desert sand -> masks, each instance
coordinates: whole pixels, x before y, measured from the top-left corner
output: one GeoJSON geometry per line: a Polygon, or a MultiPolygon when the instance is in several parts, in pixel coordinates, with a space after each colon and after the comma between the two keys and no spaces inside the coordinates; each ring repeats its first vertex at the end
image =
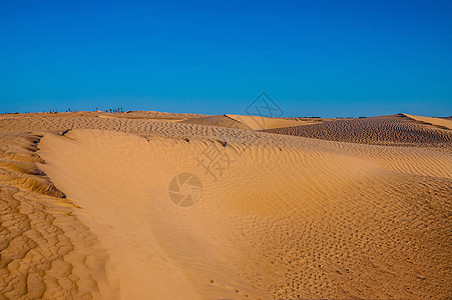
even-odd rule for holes
{"type": "Polygon", "coordinates": [[[451,120],[402,114],[359,119],[315,120],[273,119],[234,115],[213,116],[148,112],[109,113],[99,112],[0,115],[0,299],[326,299],[451,299],[452,295],[452,142],[451,120]]]}

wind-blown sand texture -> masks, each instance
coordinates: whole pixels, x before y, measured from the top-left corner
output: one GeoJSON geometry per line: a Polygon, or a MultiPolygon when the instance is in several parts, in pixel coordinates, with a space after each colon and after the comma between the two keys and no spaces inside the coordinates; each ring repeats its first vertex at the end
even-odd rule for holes
{"type": "MultiPolygon", "coordinates": [[[[421,122],[404,114],[386,116],[354,119],[338,120],[311,125],[282,128],[266,130],[267,132],[308,137],[334,141],[384,145],[411,146],[450,146],[452,139],[452,131],[436,126],[429,125],[423,121],[421,122]]],[[[444,120],[446,123],[451,121],[444,120]]]]}
{"type": "Polygon", "coordinates": [[[272,133],[230,127],[209,117],[171,114],[154,117],[145,113],[111,114],[97,112],[90,113],[3,115],[0,119],[0,256],[0,298],[194,299],[447,299],[452,297],[452,177],[451,131],[404,115],[345,120],[268,130],[272,133]],[[178,206],[171,201],[168,189],[170,182],[180,173],[193,173],[202,181],[203,191],[199,202],[189,207],[178,206]],[[215,149],[228,160],[227,167],[214,177],[198,163],[206,149],[215,149]],[[190,119],[206,118],[216,126],[190,123],[190,119]]]}

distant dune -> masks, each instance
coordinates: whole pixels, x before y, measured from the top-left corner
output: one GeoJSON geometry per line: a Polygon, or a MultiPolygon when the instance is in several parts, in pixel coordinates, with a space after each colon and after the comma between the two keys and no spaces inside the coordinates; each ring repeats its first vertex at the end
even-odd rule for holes
{"type": "Polygon", "coordinates": [[[191,118],[183,121],[181,121],[185,123],[205,125],[239,129],[257,130],[261,130],[279,128],[312,124],[318,123],[318,121],[313,121],[311,122],[292,119],[274,118],[255,116],[238,115],[228,114],[224,115],[203,117],[199,118],[191,118]]]}
{"type": "Polygon", "coordinates": [[[252,130],[261,130],[286,127],[297,126],[316,123],[314,122],[300,121],[291,119],[273,118],[264,117],[256,116],[234,115],[229,114],[225,116],[227,116],[249,126],[252,130]]]}
{"type": "Polygon", "coordinates": [[[418,121],[433,125],[447,129],[452,130],[452,120],[441,118],[427,117],[410,115],[408,114],[404,114],[405,116],[415,120],[418,121]]]}
{"type": "Polygon", "coordinates": [[[244,123],[239,121],[232,118],[227,115],[220,115],[218,116],[210,116],[198,118],[194,118],[182,121],[183,123],[196,124],[203,125],[216,126],[230,128],[240,129],[251,130],[251,127],[244,123]]]}
{"type": "Polygon", "coordinates": [[[414,116],[403,114],[359,119],[333,120],[326,122],[260,118],[234,115],[208,116],[136,112],[124,113],[81,112],[64,114],[3,115],[0,119],[0,298],[95,299],[445,299],[451,298],[452,266],[452,154],[449,120],[414,116]],[[179,205],[188,196],[191,205],[179,205]]]}
{"type": "MultiPolygon", "coordinates": [[[[334,141],[384,145],[396,145],[400,146],[413,145],[421,146],[432,145],[449,146],[452,141],[452,131],[440,127],[427,124],[426,119],[417,119],[408,115],[402,114],[395,115],[355,119],[338,120],[311,125],[291,127],[269,130],[265,130],[267,132],[307,137],[334,141]]],[[[443,127],[449,126],[450,121],[446,120],[436,120],[438,118],[428,118],[428,120],[434,119],[435,125],[441,123],[443,127]]]]}

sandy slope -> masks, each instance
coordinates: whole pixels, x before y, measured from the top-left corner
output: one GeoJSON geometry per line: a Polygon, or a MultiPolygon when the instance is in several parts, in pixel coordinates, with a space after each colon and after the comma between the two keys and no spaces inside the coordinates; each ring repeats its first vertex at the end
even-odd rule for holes
{"type": "Polygon", "coordinates": [[[403,114],[406,116],[417,121],[418,121],[433,125],[440,127],[444,127],[443,128],[452,130],[452,120],[442,118],[428,117],[420,116],[416,116],[407,114],[403,114]]]}
{"type": "MultiPolygon", "coordinates": [[[[51,202],[64,203],[69,215],[61,215],[52,207],[45,210],[49,217],[71,218],[61,224],[73,224],[79,229],[52,233],[78,246],[70,257],[83,257],[88,251],[80,236],[89,235],[98,250],[91,252],[96,261],[104,261],[105,268],[73,263],[72,273],[85,272],[99,284],[90,296],[105,298],[118,296],[123,299],[241,299],[250,298],[273,299],[310,298],[443,299],[451,296],[452,210],[452,155],[447,145],[449,136],[445,130],[400,117],[366,120],[350,120],[353,134],[336,127],[329,139],[353,141],[353,143],[265,133],[239,129],[145,119],[100,118],[96,116],[54,116],[38,115],[27,118],[12,115],[0,121],[0,127],[10,144],[14,134],[25,137],[30,133],[12,133],[20,130],[44,135],[38,145],[39,151],[12,148],[4,152],[5,157],[34,157],[33,165],[2,164],[9,170],[25,170],[29,173],[44,171],[41,179],[56,190],[51,202]],[[176,175],[187,172],[195,174],[203,184],[202,198],[193,207],[179,207],[171,201],[168,187],[176,175]],[[213,176],[199,164],[207,149],[221,156],[223,171],[212,167],[213,176]],[[378,135],[362,133],[372,126],[386,129],[378,135]],[[376,141],[406,146],[368,145],[376,141]]],[[[19,254],[21,247],[10,246],[10,255],[17,263],[29,267],[16,269],[16,286],[10,285],[6,294],[5,266],[1,268],[0,294],[20,295],[19,286],[28,288],[28,294],[41,290],[26,280],[26,275],[35,264],[19,254]]],[[[43,190],[29,191],[30,187],[17,185],[18,192],[27,194],[29,203],[40,203],[43,190]]],[[[11,231],[12,224],[2,221],[14,214],[12,202],[4,202],[6,207],[1,216],[3,227],[11,231]]],[[[72,289],[69,285],[47,286],[47,290],[75,294],[87,289],[72,289]]],[[[40,271],[47,277],[60,267],[51,263],[51,269],[40,271]]],[[[12,191],[12,182],[3,182],[2,191],[12,191]]],[[[28,229],[41,228],[37,223],[29,222],[28,229]]],[[[321,129],[316,129],[314,137],[320,137],[321,129]]],[[[21,214],[34,216],[24,209],[21,214]]],[[[18,239],[25,237],[17,230],[18,239]]],[[[53,261],[52,256],[40,260],[53,261]]],[[[182,192],[191,192],[185,185],[182,192]]]]}

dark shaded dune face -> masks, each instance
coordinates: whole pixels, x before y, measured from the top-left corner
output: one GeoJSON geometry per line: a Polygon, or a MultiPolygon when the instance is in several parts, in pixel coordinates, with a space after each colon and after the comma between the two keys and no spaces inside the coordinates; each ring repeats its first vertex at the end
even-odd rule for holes
{"type": "Polygon", "coordinates": [[[392,115],[357,119],[339,120],[317,124],[267,130],[265,132],[306,137],[334,141],[384,145],[409,146],[443,146],[447,147],[451,145],[452,139],[452,131],[421,123],[404,116],[400,115],[392,115]]]}

